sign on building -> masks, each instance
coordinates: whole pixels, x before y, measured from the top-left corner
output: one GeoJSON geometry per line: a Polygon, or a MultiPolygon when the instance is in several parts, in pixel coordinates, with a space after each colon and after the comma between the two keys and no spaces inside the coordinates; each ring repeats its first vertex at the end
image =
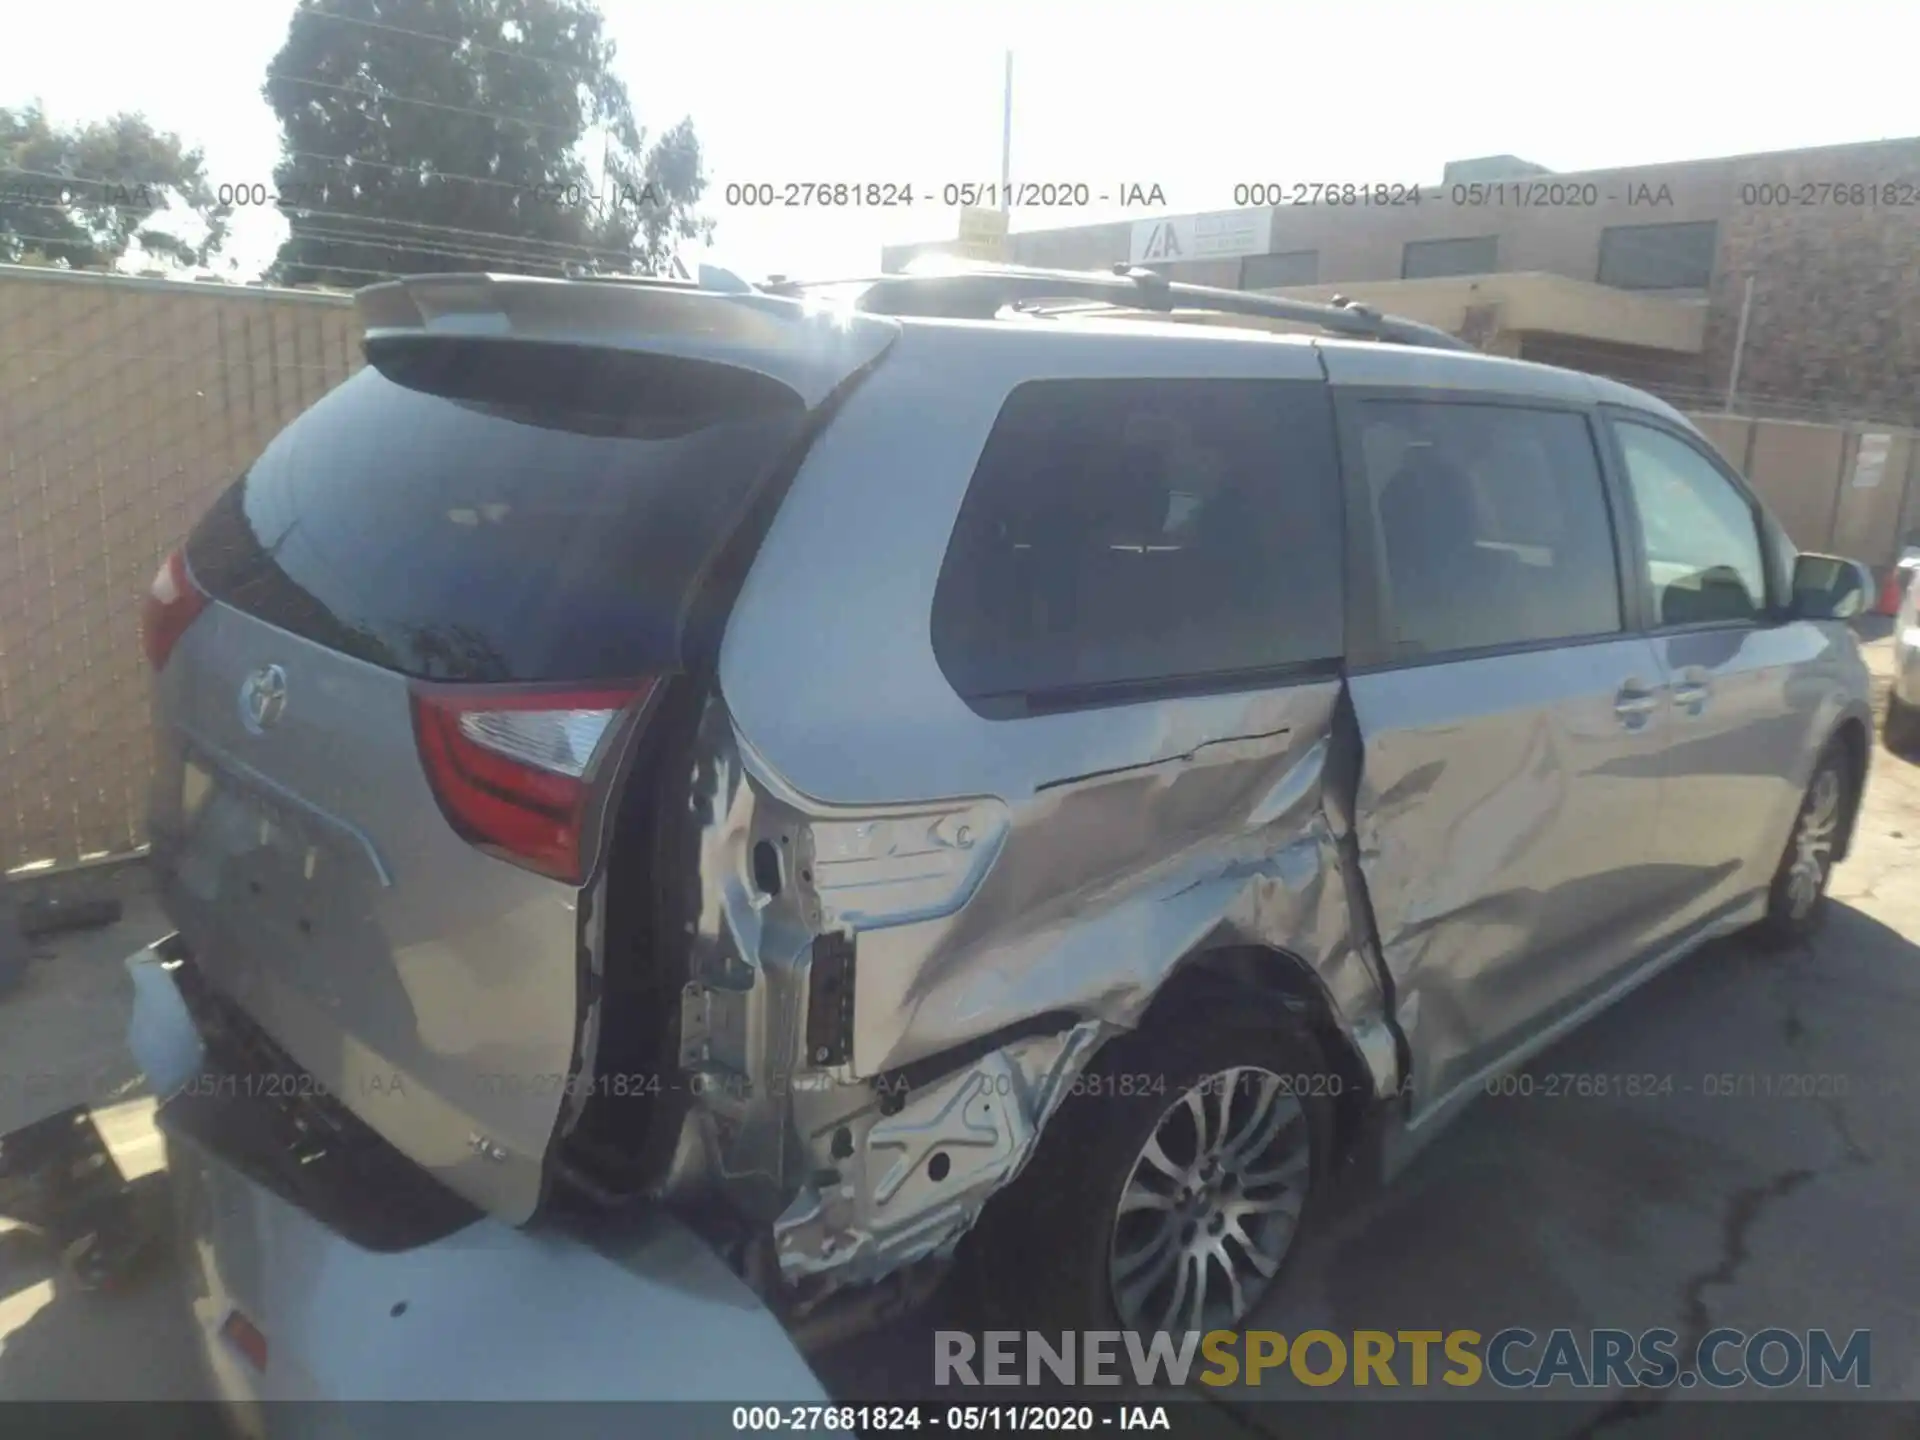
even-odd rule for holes
{"type": "Polygon", "coordinates": [[[962,206],[959,215],[958,242],[952,253],[980,261],[1004,262],[1007,257],[1008,214],[1002,210],[980,207],[962,206]]]}
{"type": "Polygon", "coordinates": [[[1854,488],[1875,488],[1880,484],[1885,472],[1892,442],[1891,434],[1877,433],[1864,433],[1860,438],[1851,483],[1854,488]]]}
{"type": "Polygon", "coordinates": [[[1269,207],[1137,220],[1132,229],[1130,262],[1139,265],[1164,264],[1194,260],[1235,258],[1270,253],[1273,213],[1269,207]]]}

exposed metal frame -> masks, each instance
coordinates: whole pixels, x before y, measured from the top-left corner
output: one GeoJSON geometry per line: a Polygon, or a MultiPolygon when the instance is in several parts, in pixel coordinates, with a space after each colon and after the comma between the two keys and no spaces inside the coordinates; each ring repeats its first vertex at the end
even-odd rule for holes
{"type": "Polygon", "coordinates": [[[852,308],[869,313],[905,317],[991,319],[1009,307],[1033,308],[1075,301],[1164,314],[1190,310],[1311,325],[1333,334],[1438,349],[1470,351],[1475,347],[1437,327],[1384,313],[1341,297],[1322,303],[1171,281],[1157,272],[1123,264],[1106,271],[1070,271],[999,265],[970,267],[953,273],[932,275],[888,275],[816,281],[784,281],[764,287],[767,293],[799,298],[816,289],[865,285],[852,308]]]}

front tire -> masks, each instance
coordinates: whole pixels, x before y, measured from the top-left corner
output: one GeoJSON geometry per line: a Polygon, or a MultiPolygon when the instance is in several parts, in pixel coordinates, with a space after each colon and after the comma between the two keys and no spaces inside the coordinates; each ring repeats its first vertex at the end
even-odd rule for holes
{"type": "Polygon", "coordinates": [[[1008,1322],[1044,1330],[1203,1331],[1237,1326],[1271,1288],[1291,1251],[1331,1155],[1333,1078],[1317,1046],[1276,1009],[1275,1014],[1222,1020],[1195,1016],[1113,1041],[1049,1125],[1028,1168],[988,1213],[981,1237],[1008,1322]]]}
{"type": "Polygon", "coordinates": [[[1767,912],[1757,929],[1762,940],[1777,947],[1809,940],[1824,918],[1834,855],[1851,803],[1852,768],[1840,746],[1831,743],[1820,757],[1796,817],[1769,893],[1767,912]]]}

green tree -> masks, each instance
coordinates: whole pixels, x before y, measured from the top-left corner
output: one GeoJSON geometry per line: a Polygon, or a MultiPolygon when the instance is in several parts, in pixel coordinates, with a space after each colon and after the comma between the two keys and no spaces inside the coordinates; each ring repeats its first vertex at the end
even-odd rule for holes
{"type": "Polygon", "coordinates": [[[298,0],[285,45],[271,63],[263,93],[282,126],[282,153],[272,188],[291,231],[269,274],[279,282],[366,285],[384,274],[493,269],[558,273],[572,263],[612,271],[648,271],[665,263],[682,241],[709,235],[713,225],[693,212],[706,184],[700,149],[688,119],[648,143],[613,65],[615,49],[591,0],[298,0]]]}
{"type": "Polygon", "coordinates": [[[75,128],[55,128],[37,103],[18,110],[0,107],[0,261],[110,268],[129,257],[187,266],[205,266],[226,239],[230,208],[217,203],[206,177],[202,152],[185,146],[177,134],[157,131],[142,117],[130,113],[75,128]]]}

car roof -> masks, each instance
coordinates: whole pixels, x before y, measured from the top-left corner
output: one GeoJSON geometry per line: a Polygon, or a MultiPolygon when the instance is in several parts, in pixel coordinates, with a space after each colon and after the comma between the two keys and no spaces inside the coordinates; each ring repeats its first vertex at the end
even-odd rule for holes
{"type": "Polygon", "coordinates": [[[1250,325],[1091,311],[1042,317],[1019,316],[987,321],[944,317],[897,317],[906,331],[977,331],[990,328],[1016,335],[1024,342],[1047,344],[1049,336],[1074,337],[1069,343],[1081,345],[1090,334],[1117,348],[1272,346],[1318,354],[1328,383],[1338,386],[1427,389],[1537,397],[1581,404],[1608,403],[1643,411],[1691,430],[1694,425],[1677,409],[1656,397],[1613,379],[1538,362],[1468,350],[1451,350],[1308,333],[1277,331],[1250,325]]]}
{"type": "Polygon", "coordinates": [[[719,271],[707,285],[639,279],[581,281],[473,274],[415,276],[358,291],[356,301],[369,341],[405,334],[479,335],[623,345],[742,365],[789,383],[811,404],[819,403],[846,375],[877,358],[895,337],[908,332],[937,349],[939,333],[988,332],[1011,342],[1084,350],[1091,335],[1108,358],[1133,362],[1132,350],[1178,346],[1183,373],[1201,373],[1210,352],[1241,373],[1260,347],[1282,347],[1281,373],[1302,373],[1308,355],[1332,385],[1427,389],[1541,397],[1576,403],[1610,403],[1639,410],[1692,430],[1691,422],[1671,405],[1613,379],[1473,350],[1441,331],[1364,309],[1343,317],[1338,306],[1274,301],[1283,314],[1228,313],[1222,307],[1261,305],[1269,298],[1166,283],[1152,273],[1087,274],[1006,269],[972,277],[987,287],[973,301],[993,295],[994,284],[1046,293],[1057,284],[1082,302],[1032,313],[1003,309],[999,316],[886,312],[802,299],[799,292],[757,289],[719,271]],[[1333,322],[1378,326],[1381,338],[1325,333],[1286,309],[1333,322]],[[1145,303],[1170,297],[1194,307],[1139,309],[1118,302],[1136,295],[1145,303]]]}

